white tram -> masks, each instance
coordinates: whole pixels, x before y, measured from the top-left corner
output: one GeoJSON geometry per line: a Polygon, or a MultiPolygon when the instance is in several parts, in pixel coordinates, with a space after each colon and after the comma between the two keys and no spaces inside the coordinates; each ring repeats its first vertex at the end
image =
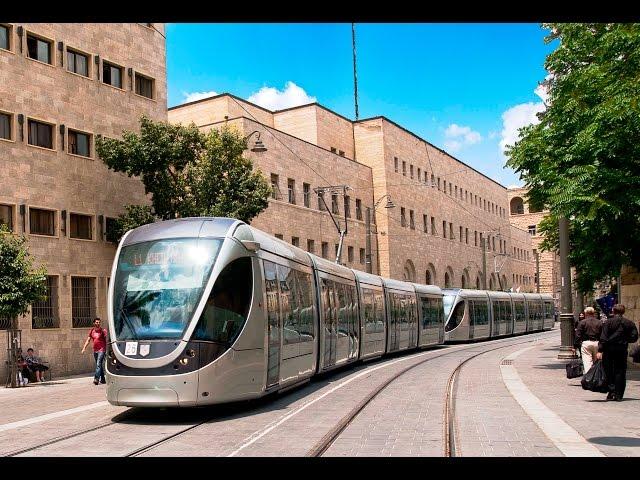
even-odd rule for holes
{"type": "Polygon", "coordinates": [[[109,290],[109,323],[110,341],[106,364],[109,402],[115,405],[140,406],[193,406],[256,398],[307,381],[314,375],[361,360],[377,358],[385,354],[441,344],[446,340],[478,339],[549,328],[554,325],[530,312],[546,312],[547,297],[510,294],[468,290],[445,290],[445,294],[437,287],[402,282],[353,270],[308,253],[237,220],[226,218],[187,218],[150,224],[130,231],[121,240],[114,262],[109,290]],[[524,316],[518,321],[518,301],[522,302],[524,316]],[[445,336],[445,311],[448,322],[445,336]]]}

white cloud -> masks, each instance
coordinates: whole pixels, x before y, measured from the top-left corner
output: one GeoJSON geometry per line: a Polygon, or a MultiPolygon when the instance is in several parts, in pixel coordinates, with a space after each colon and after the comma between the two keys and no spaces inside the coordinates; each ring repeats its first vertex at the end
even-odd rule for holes
{"type": "Polygon", "coordinates": [[[459,151],[462,147],[472,145],[481,141],[482,137],[478,132],[473,130],[467,126],[461,126],[454,123],[448,126],[445,131],[445,136],[448,140],[444,142],[445,147],[452,152],[459,151]]]}
{"type": "Polygon", "coordinates": [[[507,189],[518,189],[523,187],[523,185],[518,185],[512,184],[507,187],[507,189]]]}
{"type": "Polygon", "coordinates": [[[446,150],[451,152],[455,152],[459,151],[462,147],[462,145],[459,141],[453,140],[448,140],[444,142],[444,145],[446,150]]]}
{"type": "Polygon", "coordinates": [[[540,123],[536,114],[545,110],[545,105],[541,102],[536,103],[530,102],[529,103],[521,104],[515,106],[506,111],[502,115],[503,125],[503,129],[501,133],[500,147],[500,151],[504,156],[505,146],[515,144],[519,137],[518,129],[527,125],[540,123]]]}
{"type": "Polygon", "coordinates": [[[274,87],[263,87],[257,92],[251,95],[247,100],[270,110],[279,110],[305,104],[316,102],[316,97],[309,96],[304,90],[291,81],[288,81],[285,85],[285,89],[281,91],[274,87]]]}
{"type": "Polygon", "coordinates": [[[214,96],[218,95],[218,93],[214,91],[209,91],[207,92],[194,92],[190,93],[186,92],[182,92],[182,93],[185,98],[184,97],[184,102],[187,103],[195,101],[214,96]]]}

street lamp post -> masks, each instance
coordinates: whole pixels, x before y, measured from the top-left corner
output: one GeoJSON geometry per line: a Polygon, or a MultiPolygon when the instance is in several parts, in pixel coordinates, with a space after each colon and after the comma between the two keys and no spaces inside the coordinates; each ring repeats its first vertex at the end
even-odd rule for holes
{"type": "MultiPolygon", "coordinates": [[[[366,209],[366,214],[365,218],[366,222],[366,248],[365,257],[366,269],[367,273],[372,273],[372,263],[371,256],[372,258],[371,247],[371,208],[367,206],[366,209]]],[[[386,194],[376,201],[373,206],[374,212],[378,206],[383,199],[387,197],[387,202],[384,208],[390,209],[395,207],[392,201],[390,196],[386,194]]]]}
{"type": "Polygon", "coordinates": [[[573,350],[574,330],[574,319],[571,294],[571,276],[568,256],[569,252],[569,232],[568,219],[564,216],[559,217],[559,246],[561,277],[561,312],[560,316],[561,344],[558,359],[572,359],[577,357],[573,350]]]}

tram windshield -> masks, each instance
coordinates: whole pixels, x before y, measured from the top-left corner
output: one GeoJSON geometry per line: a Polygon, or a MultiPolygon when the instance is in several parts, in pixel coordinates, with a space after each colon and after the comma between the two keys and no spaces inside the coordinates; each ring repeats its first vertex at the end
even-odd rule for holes
{"type": "Polygon", "coordinates": [[[223,239],[206,239],[188,238],[160,240],[141,243],[122,248],[118,261],[115,279],[113,299],[115,334],[117,340],[133,340],[174,339],[181,338],[198,304],[210,275],[211,270],[222,244],[223,239]]]}

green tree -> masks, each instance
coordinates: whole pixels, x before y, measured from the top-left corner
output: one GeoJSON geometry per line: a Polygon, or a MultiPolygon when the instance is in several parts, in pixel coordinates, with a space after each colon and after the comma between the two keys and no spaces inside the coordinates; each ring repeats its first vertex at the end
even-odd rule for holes
{"type": "Polygon", "coordinates": [[[540,230],[546,237],[542,249],[558,250],[558,218],[563,215],[570,219],[570,263],[578,271],[578,288],[583,292],[591,291],[594,283],[608,276],[616,276],[623,264],[640,267],[640,126],[640,24],[544,24],[550,31],[544,42],[558,41],[558,47],[546,58],[545,67],[550,75],[544,82],[549,97],[545,111],[538,115],[540,122],[520,129],[520,139],[507,149],[508,165],[516,170],[529,188],[529,200],[532,205],[548,207],[551,215],[541,223],[540,230]]]}
{"type": "Polygon", "coordinates": [[[34,270],[31,258],[27,250],[25,237],[13,235],[4,224],[0,223],[0,317],[13,318],[26,314],[30,305],[35,302],[44,299],[46,294],[46,270],[44,266],[34,270]]]}
{"type": "MultiPolygon", "coordinates": [[[[229,127],[202,132],[193,123],[187,126],[153,121],[143,115],[141,119],[140,133],[124,132],[122,140],[106,138],[99,139],[96,148],[97,152],[107,166],[116,171],[139,177],[145,186],[145,192],[151,195],[153,214],[163,220],[195,216],[224,216],[236,218],[248,222],[268,206],[268,199],[271,189],[261,172],[254,168],[251,161],[242,156],[248,145],[239,132],[229,127]]],[[[127,229],[149,222],[151,210],[145,207],[131,207],[118,220],[119,235],[124,234],[127,229]]]]}

